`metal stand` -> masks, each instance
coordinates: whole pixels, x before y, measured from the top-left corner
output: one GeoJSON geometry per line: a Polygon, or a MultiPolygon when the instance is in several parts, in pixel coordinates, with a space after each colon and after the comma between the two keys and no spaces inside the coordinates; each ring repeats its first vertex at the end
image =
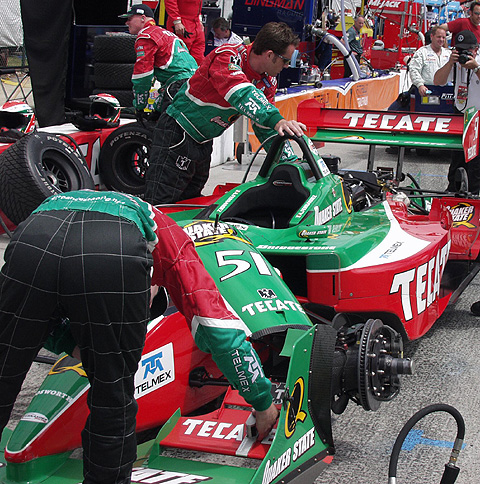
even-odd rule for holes
{"type": "Polygon", "coordinates": [[[23,82],[29,78],[29,71],[22,68],[0,68],[0,76],[11,74],[16,83],[16,84],[10,94],[5,87],[3,78],[2,80],[1,85],[5,99],[5,101],[16,100],[21,100],[28,104],[28,98],[32,92],[32,88],[24,89],[23,82]]]}

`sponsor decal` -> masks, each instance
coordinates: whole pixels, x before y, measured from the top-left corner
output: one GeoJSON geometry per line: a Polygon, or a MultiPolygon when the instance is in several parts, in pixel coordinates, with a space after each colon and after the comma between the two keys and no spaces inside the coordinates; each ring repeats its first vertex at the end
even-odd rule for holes
{"type": "Polygon", "coordinates": [[[48,424],[49,420],[46,415],[36,412],[29,412],[24,415],[21,419],[21,421],[26,421],[36,423],[48,424]]]}
{"type": "Polygon", "coordinates": [[[243,360],[238,350],[234,350],[231,354],[232,361],[240,386],[239,390],[243,393],[250,392],[250,382],[254,384],[258,377],[264,377],[264,374],[261,365],[252,349],[252,351],[248,354],[243,356],[243,360]],[[245,362],[248,366],[247,370],[244,370],[244,366],[245,362]]]}
{"type": "Polygon", "coordinates": [[[184,156],[178,156],[176,161],[175,164],[178,169],[183,171],[187,171],[192,160],[184,156]]]}
{"type": "Polygon", "coordinates": [[[255,316],[257,314],[266,312],[271,311],[277,312],[278,311],[298,311],[302,313],[306,313],[298,302],[294,301],[286,300],[275,299],[273,300],[269,300],[259,301],[252,303],[246,305],[242,307],[242,312],[248,312],[251,316],[255,316]]]}
{"type": "Polygon", "coordinates": [[[318,206],[314,206],[314,225],[322,225],[326,223],[343,211],[343,206],[341,198],[337,198],[332,204],[321,210],[320,210],[318,206]]]}
{"type": "Polygon", "coordinates": [[[426,262],[418,266],[394,275],[390,291],[390,294],[400,294],[402,307],[405,321],[408,321],[422,313],[437,300],[439,294],[442,275],[446,265],[451,244],[449,240],[444,246],[439,249],[436,255],[426,262]]]}
{"type": "Polygon", "coordinates": [[[244,424],[240,424],[234,425],[233,423],[214,421],[209,421],[192,418],[188,418],[182,424],[187,428],[183,431],[185,435],[193,435],[197,437],[211,438],[227,440],[235,440],[241,442],[244,437],[244,424]]]}
{"type": "Polygon", "coordinates": [[[317,230],[310,230],[304,229],[299,232],[298,236],[301,238],[308,238],[325,237],[329,234],[327,229],[317,230]]]}
{"type": "Polygon", "coordinates": [[[262,288],[264,289],[258,289],[257,292],[260,296],[261,297],[265,299],[272,299],[277,298],[277,297],[275,293],[272,289],[262,288]]]}
{"type": "Polygon", "coordinates": [[[315,431],[313,427],[294,443],[293,447],[289,448],[276,459],[269,459],[266,463],[262,481],[262,484],[269,484],[274,481],[277,477],[289,467],[291,463],[297,460],[309,450],[315,446],[315,431]]]}
{"type": "Polygon", "coordinates": [[[286,387],[285,383],[283,382],[276,382],[272,381],[272,385],[271,390],[273,402],[275,405],[283,404],[286,387]]]}
{"type": "Polygon", "coordinates": [[[56,390],[52,390],[45,389],[37,391],[36,395],[49,395],[54,396],[67,401],[69,403],[73,402],[73,398],[67,394],[63,392],[56,390]]]}
{"type": "Polygon", "coordinates": [[[131,480],[132,484],[161,484],[192,484],[212,480],[212,478],[207,476],[203,476],[178,472],[144,468],[134,468],[132,471],[131,480]]]}
{"type": "Polygon", "coordinates": [[[250,98],[245,104],[246,108],[254,115],[256,115],[257,111],[261,108],[260,107],[254,100],[250,98]]]}
{"type": "Polygon", "coordinates": [[[50,375],[63,373],[67,371],[73,371],[81,376],[86,377],[86,373],[82,366],[82,363],[76,359],[68,355],[66,355],[58,360],[53,366],[51,370],[47,373],[50,375]]]}
{"type": "Polygon", "coordinates": [[[382,254],[381,253],[380,258],[388,259],[392,254],[396,252],[396,250],[400,248],[404,243],[399,241],[397,242],[396,242],[390,247],[382,254]]]}
{"type": "Polygon", "coordinates": [[[231,70],[240,70],[241,68],[241,57],[238,53],[237,55],[232,55],[230,56],[230,60],[228,64],[228,69],[231,70]]]}
{"type": "Polygon", "coordinates": [[[384,9],[385,8],[398,8],[399,6],[402,2],[398,1],[390,0],[370,0],[369,3],[369,7],[372,8],[384,9]]]}
{"type": "Polygon", "coordinates": [[[252,244],[243,238],[238,236],[236,230],[226,223],[220,222],[217,223],[212,221],[197,221],[185,226],[184,230],[188,236],[192,239],[196,246],[201,246],[221,242],[226,239],[233,239],[242,241],[250,245],[252,244]]]}
{"type": "Polygon", "coordinates": [[[212,122],[224,128],[228,128],[230,125],[230,124],[224,121],[220,116],[217,116],[210,119],[210,122],[212,122]]]}
{"type": "Polygon", "coordinates": [[[273,245],[259,245],[258,248],[260,250],[282,250],[305,251],[327,251],[334,250],[336,246],[285,246],[277,245],[279,246],[273,245]]]}
{"type": "Polygon", "coordinates": [[[259,6],[267,8],[270,8],[302,11],[304,7],[305,0],[245,0],[245,6],[259,6]]]}
{"type": "Polygon", "coordinates": [[[175,372],[173,346],[172,342],[147,354],[143,355],[140,362],[136,373],[134,382],[135,386],[135,398],[138,399],[174,381],[175,379],[175,372]]]}
{"type": "Polygon", "coordinates": [[[287,403],[285,419],[285,435],[288,439],[294,434],[296,427],[297,421],[304,422],[307,415],[302,409],[304,397],[305,386],[303,378],[299,377],[295,383],[294,388],[291,395],[286,398],[287,403]]]}
{"type": "Polygon", "coordinates": [[[229,205],[233,199],[237,197],[237,195],[241,193],[241,190],[237,189],[227,198],[227,200],[217,209],[217,213],[221,213],[229,205]]]}
{"type": "Polygon", "coordinates": [[[461,202],[456,205],[451,207],[447,207],[450,211],[452,215],[453,227],[463,226],[472,229],[477,227],[470,222],[474,215],[475,211],[474,206],[469,203],[465,202],[461,202]]]}
{"type": "Polygon", "coordinates": [[[348,112],[344,115],[344,119],[349,121],[348,127],[360,129],[374,129],[400,131],[418,131],[444,133],[449,133],[451,118],[442,118],[425,115],[408,114],[404,115],[394,114],[370,113],[353,112],[348,112]]]}
{"type": "Polygon", "coordinates": [[[297,214],[296,213],[295,218],[299,218],[303,217],[303,216],[307,210],[311,205],[318,197],[317,195],[312,195],[305,203],[301,208],[297,214]]]}

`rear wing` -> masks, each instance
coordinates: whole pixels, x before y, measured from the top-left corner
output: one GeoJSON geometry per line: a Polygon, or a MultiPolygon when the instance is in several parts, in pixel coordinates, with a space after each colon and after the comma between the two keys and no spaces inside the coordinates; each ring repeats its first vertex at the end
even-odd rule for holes
{"type": "Polygon", "coordinates": [[[363,144],[370,146],[368,165],[367,170],[373,170],[374,156],[374,146],[379,145],[400,147],[397,169],[397,180],[401,172],[403,162],[404,148],[431,148],[451,150],[464,150],[467,162],[478,155],[478,113],[475,108],[471,108],[465,113],[465,117],[460,114],[415,113],[411,112],[333,109],[323,108],[319,102],[314,99],[301,102],[297,109],[297,120],[307,125],[307,136],[315,141],[342,143],[363,144]]]}

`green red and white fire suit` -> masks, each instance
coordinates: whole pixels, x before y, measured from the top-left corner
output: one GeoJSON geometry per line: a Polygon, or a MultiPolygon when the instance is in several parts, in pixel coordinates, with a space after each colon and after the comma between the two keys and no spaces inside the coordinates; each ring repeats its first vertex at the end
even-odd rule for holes
{"type": "Polygon", "coordinates": [[[199,258],[192,241],[183,230],[168,217],[139,198],[114,192],[78,191],[58,194],[46,200],[17,228],[5,252],[5,262],[0,274],[0,430],[6,426],[14,403],[30,365],[49,334],[55,334],[61,317],[68,320],[59,333],[71,331],[71,338],[80,349],[82,363],[90,383],[87,402],[91,412],[82,434],[84,465],[84,484],[125,484],[130,481],[131,468],[136,456],[135,421],[137,406],[134,396],[134,376],[141,356],[149,315],[150,284],[164,286],[190,325],[195,341],[201,350],[211,353],[218,366],[241,395],[258,410],[266,410],[271,405],[270,382],[263,374],[259,358],[246,338],[248,330],[242,321],[228,310],[220,293],[199,258]],[[256,361],[255,373],[250,372],[252,361],[256,361]]]}
{"type": "Polygon", "coordinates": [[[150,90],[155,78],[160,84],[159,95],[154,106],[156,111],[162,111],[166,109],[176,93],[184,82],[193,75],[197,68],[196,61],[190,54],[184,42],[173,33],[158,26],[157,27],[152,19],[138,34],[135,42],[136,60],[132,77],[134,96],[134,107],[138,110],[142,110],[147,107],[150,90]]]}
{"type": "MultiPolygon", "coordinates": [[[[153,204],[170,203],[199,196],[208,176],[212,146],[211,140],[219,136],[243,114],[252,121],[255,134],[262,143],[275,133],[274,127],[283,117],[273,103],[277,85],[277,78],[255,72],[250,66],[249,61],[252,45],[246,47],[242,45],[225,45],[217,48],[209,54],[193,76],[182,86],[173,102],[159,120],[155,130],[149,168],[146,175],[146,188],[145,199],[153,204]]],[[[295,159],[291,146],[287,145],[284,156],[295,159]]],[[[264,149],[268,150],[271,143],[267,142],[264,149]]]]}
{"type": "Polygon", "coordinates": [[[202,12],[203,0],[164,0],[165,8],[168,16],[166,26],[167,30],[174,31],[174,22],[180,20],[184,26],[189,35],[185,36],[184,40],[191,54],[199,65],[200,65],[204,58],[205,48],[205,36],[201,18],[202,12]]]}

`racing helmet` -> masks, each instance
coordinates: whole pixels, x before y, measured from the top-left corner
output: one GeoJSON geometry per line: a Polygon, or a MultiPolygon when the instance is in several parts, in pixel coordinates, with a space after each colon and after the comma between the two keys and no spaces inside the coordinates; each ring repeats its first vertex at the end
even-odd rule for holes
{"type": "Polygon", "coordinates": [[[118,99],[110,94],[106,93],[95,94],[89,97],[92,102],[90,108],[90,116],[100,118],[104,120],[109,123],[116,123],[118,124],[121,112],[121,108],[118,99]]]}
{"type": "Polygon", "coordinates": [[[32,132],[35,128],[35,123],[36,119],[33,108],[23,101],[17,100],[12,100],[4,103],[0,108],[0,128],[15,129],[26,134],[32,132]]]}

